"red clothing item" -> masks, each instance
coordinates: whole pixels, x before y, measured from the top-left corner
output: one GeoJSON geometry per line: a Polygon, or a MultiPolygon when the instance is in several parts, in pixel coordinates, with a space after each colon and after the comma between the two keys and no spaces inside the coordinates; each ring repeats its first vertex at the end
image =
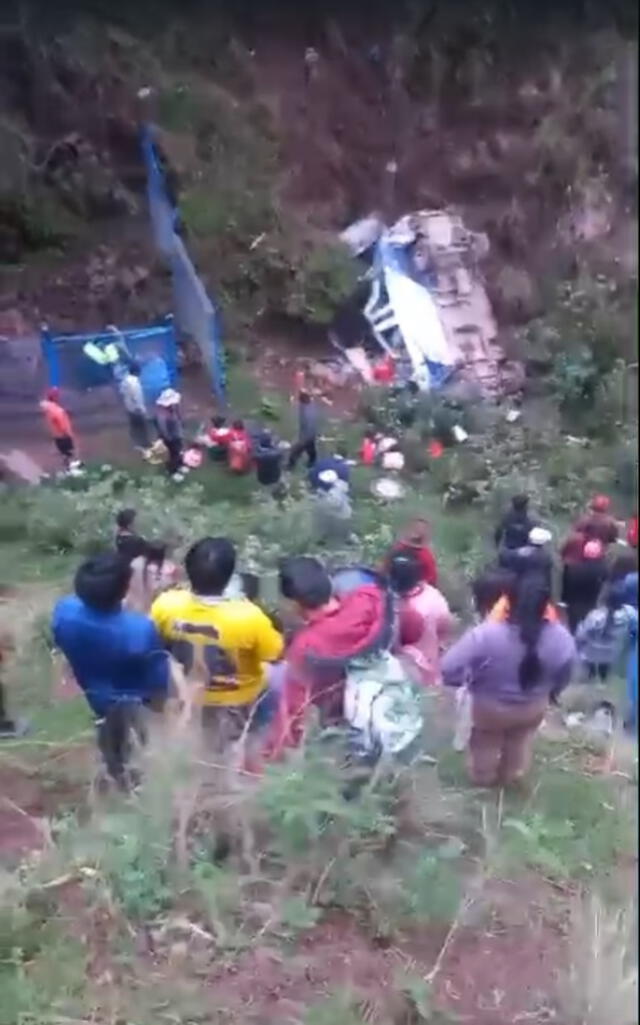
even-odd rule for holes
{"type": "Polygon", "coordinates": [[[574,530],[565,540],[560,549],[560,555],[563,562],[568,565],[577,563],[582,561],[584,553],[584,548],[586,540],[584,534],[574,530]]]}
{"type": "Polygon", "coordinates": [[[604,546],[615,543],[618,537],[618,527],[616,521],[613,516],[605,512],[592,511],[581,518],[575,525],[574,531],[585,534],[588,539],[594,538],[601,541],[604,546]]]}
{"type": "Polygon", "coordinates": [[[361,463],[366,466],[372,466],[375,461],[377,447],[375,442],[371,439],[365,438],[362,443],[360,454],[361,463]]]}
{"type": "Polygon", "coordinates": [[[212,427],[209,432],[209,437],[213,444],[219,447],[224,448],[228,446],[231,433],[230,427],[212,427]]]}
{"type": "Polygon", "coordinates": [[[228,445],[229,461],[229,468],[236,473],[243,473],[248,471],[251,465],[251,440],[247,430],[230,429],[228,445]]]}
{"type": "Polygon", "coordinates": [[[394,380],[396,371],[395,368],[395,360],[390,356],[388,356],[374,365],[373,370],[373,378],[377,383],[384,384],[390,383],[394,380]]]}
{"type": "Polygon", "coordinates": [[[631,547],[636,548],[638,547],[638,517],[635,516],[630,519],[627,530],[627,542],[631,547]]]}
{"type": "Polygon", "coordinates": [[[388,564],[391,556],[403,552],[410,552],[417,558],[422,568],[423,573],[422,580],[431,586],[437,587],[438,575],[437,565],[435,557],[429,547],[425,545],[417,545],[407,541],[399,541],[391,550],[385,566],[385,571],[388,571],[388,564]]]}
{"type": "Polygon", "coordinates": [[[311,704],[320,709],[324,724],[342,722],[346,671],[350,659],[388,649],[392,639],[393,607],[389,593],[374,585],[368,585],[355,590],[316,613],[294,638],[286,654],[287,670],[278,709],[267,746],[267,757],[279,756],[286,747],[297,746],[302,738],[305,713],[311,704]]]}
{"type": "Polygon", "coordinates": [[[65,409],[57,402],[49,399],[45,399],[39,404],[43,413],[51,435],[55,439],[67,437],[73,438],[73,430],[69,416],[65,409]]]}

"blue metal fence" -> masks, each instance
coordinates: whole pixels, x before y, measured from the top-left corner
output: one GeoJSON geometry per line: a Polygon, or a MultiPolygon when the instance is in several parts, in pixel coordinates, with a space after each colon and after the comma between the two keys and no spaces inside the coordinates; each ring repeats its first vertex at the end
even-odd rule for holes
{"type": "Polygon", "coordinates": [[[168,316],[161,324],[144,328],[121,329],[117,334],[107,331],[95,334],[52,334],[45,325],[42,329],[41,343],[49,384],[80,392],[114,384],[114,364],[100,364],[86,351],[88,346],[102,347],[115,344],[122,350],[123,360],[133,360],[143,367],[159,357],[164,361],[170,383],[175,386],[178,377],[177,346],[173,318],[168,316]]]}
{"type": "MultiPolygon", "coordinates": [[[[193,340],[198,346],[218,400],[225,403],[226,379],[219,313],[209,297],[178,232],[179,213],[169,198],[165,177],[154,140],[154,131],[151,125],[144,124],[141,133],[142,149],[147,175],[147,191],[153,236],[156,247],[170,269],[172,282],[174,314],[158,325],[145,328],[121,329],[120,333],[129,356],[143,365],[151,356],[160,357],[165,361],[171,383],[175,384],[178,377],[176,336],[193,340]]],[[[113,384],[113,367],[96,362],[85,350],[90,342],[99,346],[114,342],[114,335],[106,331],[95,334],[53,334],[43,327],[41,343],[49,384],[80,392],[113,384]]]]}

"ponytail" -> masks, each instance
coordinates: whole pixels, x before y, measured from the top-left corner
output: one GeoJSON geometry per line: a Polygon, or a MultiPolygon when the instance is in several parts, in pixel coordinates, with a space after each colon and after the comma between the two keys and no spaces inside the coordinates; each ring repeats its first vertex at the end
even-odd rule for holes
{"type": "Polygon", "coordinates": [[[521,690],[526,691],[532,689],[540,679],[542,667],[537,650],[541,632],[545,622],[545,611],[550,599],[550,586],[543,576],[535,574],[526,574],[516,581],[510,605],[510,621],[519,628],[520,638],[525,648],[525,652],[519,667],[519,679],[521,690]]]}

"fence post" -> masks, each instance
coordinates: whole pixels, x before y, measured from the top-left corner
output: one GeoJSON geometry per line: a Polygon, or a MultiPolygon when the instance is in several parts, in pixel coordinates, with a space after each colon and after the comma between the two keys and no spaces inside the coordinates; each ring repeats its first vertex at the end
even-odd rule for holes
{"type": "Polygon", "coordinates": [[[169,314],[164,317],[162,322],[164,326],[165,336],[165,360],[167,364],[172,385],[175,385],[178,376],[177,355],[177,339],[173,314],[169,314]]]}
{"type": "Polygon", "coordinates": [[[58,355],[54,341],[49,328],[44,322],[41,326],[41,349],[47,369],[48,381],[50,387],[59,387],[61,384],[61,379],[58,355]]]}

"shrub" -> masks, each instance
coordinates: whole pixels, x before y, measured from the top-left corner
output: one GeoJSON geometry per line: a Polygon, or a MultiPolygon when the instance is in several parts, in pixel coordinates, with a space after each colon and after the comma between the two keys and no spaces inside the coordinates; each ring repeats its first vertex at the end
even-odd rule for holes
{"type": "Polygon", "coordinates": [[[295,267],[293,280],[286,303],[286,312],[291,315],[304,318],[316,323],[325,324],[331,320],[338,306],[351,295],[356,286],[358,278],[357,265],[347,250],[338,243],[327,243],[309,249],[299,264],[295,267]]]}

